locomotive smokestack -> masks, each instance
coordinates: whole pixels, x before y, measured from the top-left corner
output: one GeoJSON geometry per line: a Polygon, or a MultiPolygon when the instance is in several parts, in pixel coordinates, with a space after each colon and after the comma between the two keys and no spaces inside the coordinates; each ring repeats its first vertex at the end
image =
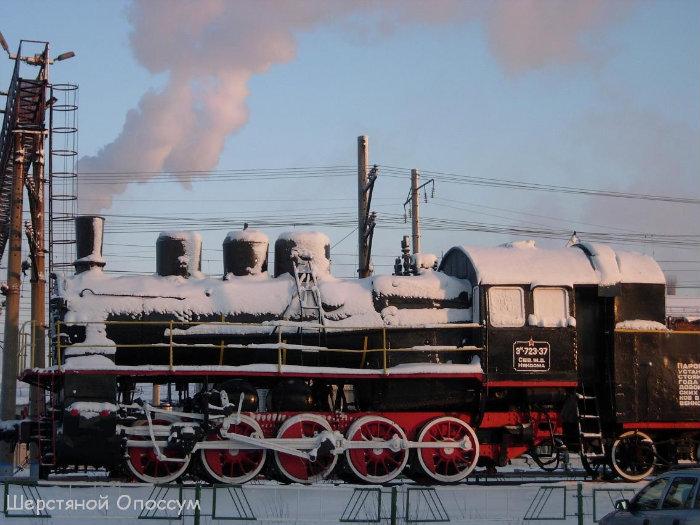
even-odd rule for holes
{"type": "Polygon", "coordinates": [[[103,244],[104,217],[93,215],[85,215],[76,217],[75,221],[76,243],[76,259],[73,263],[77,274],[95,268],[101,269],[107,264],[102,254],[103,244]]]}
{"type": "Polygon", "coordinates": [[[168,232],[161,232],[156,243],[156,263],[157,275],[166,276],[198,277],[201,272],[201,259],[202,241],[201,236],[198,232],[180,231],[172,231],[168,232]]]}

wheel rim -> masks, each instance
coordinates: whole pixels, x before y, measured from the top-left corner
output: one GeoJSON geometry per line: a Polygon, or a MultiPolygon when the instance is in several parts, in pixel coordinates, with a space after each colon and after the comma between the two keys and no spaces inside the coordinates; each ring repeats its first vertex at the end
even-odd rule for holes
{"type": "MultiPolygon", "coordinates": [[[[216,481],[229,484],[242,484],[256,477],[263,467],[266,459],[266,449],[250,449],[242,448],[240,449],[201,449],[200,454],[202,464],[207,473],[216,481]]],[[[251,417],[243,415],[239,424],[230,425],[227,434],[236,434],[248,437],[252,436],[259,437],[263,436],[262,430],[258,423],[251,417]]],[[[207,441],[219,441],[226,442],[230,440],[222,437],[220,433],[216,432],[207,436],[207,441]]]]}
{"type": "Polygon", "coordinates": [[[456,443],[454,447],[432,448],[425,448],[417,449],[418,461],[424,473],[435,480],[444,483],[454,483],[466,478],[476,466],[479,456],[479,444],[477,436],[470,426],[457,418],[449,417],[441,417],[428,422],[421,432],[418,438],[418,443],[427,443],[439,441],[447,441],[456,443]]]}
{"type": "MultiPolygon", "coordinates": [[[[367,448],[346,450],[346,459],[351,470],[361,481],[369,483],[385,483],[393,479],[401,473],[408,460],[408,450],[400,448],[396,451],[386,448],[367,448]]],[[[354,422],[348,431],[347,437],[352,442],[380,442],[393,440],[397,435],[403,443],[406,439],[405,433],[399,426],[390,420],[380,416],[366,416],[354,422]]]]}
{"type": "MultiPolygon", "coordinates": [[[[318,455],[314,461],[275,451],[274,455],[276,464],[281,474],[290,481],[300,483],[314,483],[327,477],[333,470],[337,462],[337,455],[327,453],[318,455]]],[[[332,432],[332,428],[326,419],[312,414],[299,414],[286,420],[278,431],[277,438],[284,439],[315,438],[324,432],[332,432]]]]}
{"type": "MultiPolygon", "coordinates": [[[[158,458],[151,442],[150,436],[130,436],[129,439],[133,441],[144,441],[144,446],[129,446],[127,452],[127,466],[134,476],[147,483],[167,483],[173,481],[182,475],[187,470],[190,460],[190,455],[180,456],[175,452],[161,448],[162,454],[170,458],[177,458],[183,460],[177,462],[163,461],[158,458]]],[[[151,424],[161,426],[169,426],[169,421],[153,420],[151,424]]],[[[134,426],[148,426],[148,421],[137,421],[134,426]]]]}
{"type": "Polygon", "coordinates": [[[653,472],[655,465],[656,449],[652,440],[647,434],[637,431],[630,431],[622,434],[613,444],[611,451],[611,461],[613,470],[620,476],[625,479],[631,481],[639,481],[649,476],[653,472]]]}

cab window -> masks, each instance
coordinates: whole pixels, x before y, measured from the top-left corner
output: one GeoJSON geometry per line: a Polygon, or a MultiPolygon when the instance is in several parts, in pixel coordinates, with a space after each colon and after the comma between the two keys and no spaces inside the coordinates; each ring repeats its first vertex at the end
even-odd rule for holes
{"type": "Polygon", "coordinates": [[[648,486],[641,490],[634,502],[635,510],[654,510],[658,508],[660,501],[664,494],[669,482],[669,478],[660,478],[648,484],[648,486]]]}
{"type": "Polygon", "coordinates": [[[568,293],[564,288],[550,287],[539,287],[534,289],[533,294],[533,306],[534,318],[529,322],[531,324],[543,327],[549,327],[566,326],[569,315],[569,308],[568,293]]]}
{"type": "Polygon", "coordinates": [[[662,509],[680,509],[689,507],[689,500],[696,482],[696,478],[686,477],[676,477],[672,482],[662,504],[662,509]]]}
{"type": "Polygon", "coordinates": [[[523,289],[516,287],[491,287],[488,291],[488,299],[489,317],[491,325],[495,327],[522,327],[525,323],[525,313],[524,294],[523,289]]]}

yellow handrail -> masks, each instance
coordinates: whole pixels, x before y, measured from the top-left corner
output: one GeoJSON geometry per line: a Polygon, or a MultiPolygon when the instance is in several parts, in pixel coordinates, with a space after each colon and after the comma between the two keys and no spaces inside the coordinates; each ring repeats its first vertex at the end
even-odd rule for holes
{"type": "Polygon", "coordinates": [[[60,371],[62,367],[61,358],[61,332],[60,328],[62,323],[59,319],[56,324],[56,332],[57,342],[56,346],[57,350],[57,362],[58,370],[60,371]]]}
{"type": "Polygon", "coordinates": [[[382,333],[383,339],[383,369],[385,375],[387,372],[387,354],[386,333],[386,329],[383,329],[382,333]]]}
{"type": "Polygon", "coordinates": [[[173,368],[173,320],[169,321],[169,367],[171,371],[173,368]]]}
{"type": "MultiPolygon", "coordinates": [[[[168,342],[153,343],[95,344],[89,342],[69,344],[70,348],[118,348],[122,349],[137,348],[161,348],[168,351],[168,369],[173,370],[175,366],[174,352],[175,348],[203,348],[218,349],[218,364],[224,366],[226,349],[245,349],[249,345],[236,343],[227,344],[222,334],[218,343],[175,343],[175,331],[178,326],[187,325],[236,326],[254,327],[259,328],[266,325],[255,324],[219,322],[163,321],[84,321],[68,322],[57,320],[56,325],[56,347],[55,364],[60,372],[63,366],[62,362],[66,348],[60,331],[66,326],[84,326],[88,324],[117,325],[157,325],[166,326],[168,342]]],[[[283,326],[278,326],[276,347],[258,347],[258,349],[277,351],[277,366],[280,373],[287,362],[288,350],[305,349],[319,352],[360,354],[360,369],[365,367],[368,354],[382,352],[382,369],[384,374],[389,374],[389,352],[424,352],[428,349],[432,352],[465,352],[472,353],[482,349],[472,346],[465,347],[439,346],[432,348],[411,347],[407,348],[391,348],[388,337],[389,327],[382,327],[382,343],[380,348],[369,348],[369,336],[363,335],[361,348],[335,348],[319,347],[298,344],[288,345],[284,336],[283,326]]],[[[32,365],[35,363],[32,344],[32,365]]]]}

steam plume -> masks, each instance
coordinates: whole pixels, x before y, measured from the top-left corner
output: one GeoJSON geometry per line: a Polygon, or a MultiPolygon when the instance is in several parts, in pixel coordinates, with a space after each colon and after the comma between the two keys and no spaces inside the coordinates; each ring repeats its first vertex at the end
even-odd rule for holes
{"type": "MultiPolygon", "coordinates": [[[[128,15],[133,27],[130,42],[137,60],[152,73],[168,73],[168,82],[162,91],[150,91],[143,95],[137,107],[129,111],[121,133],[94,156],[82,157],[79,171],[84,174],[107,172],[136,172],[129,182],[145,182],[153,175],[146,172],[195,170],[206,171],[216,166],[226,138],[246,124],[248,113],[245,103],[251,76],[265,72],[270,66],[291,61],[295,55],[295,35],[321,24],[347,19],[348,15],[370,12],[378,32],[389,32],[393,27],[409,24],[447,24],[471,19],[485,22],[493,51],[507,70],[516,73],[549,65],[586,58],[579,36],[602,23],[607,6],[600,0],[583,0],[573,3],[561,0],[510,0],[489,4],[468,3],[457,0],[388,0],[381,2],[369,0],[310,0],[287,2],[268,0],[241,0],[234,2],[223,0],[134,0],[128,15]]],[[[80,184],[83,212],[109,208],[113,197],[126,189],[126,183],[104,174],[102,184],[80,184]]]]}

